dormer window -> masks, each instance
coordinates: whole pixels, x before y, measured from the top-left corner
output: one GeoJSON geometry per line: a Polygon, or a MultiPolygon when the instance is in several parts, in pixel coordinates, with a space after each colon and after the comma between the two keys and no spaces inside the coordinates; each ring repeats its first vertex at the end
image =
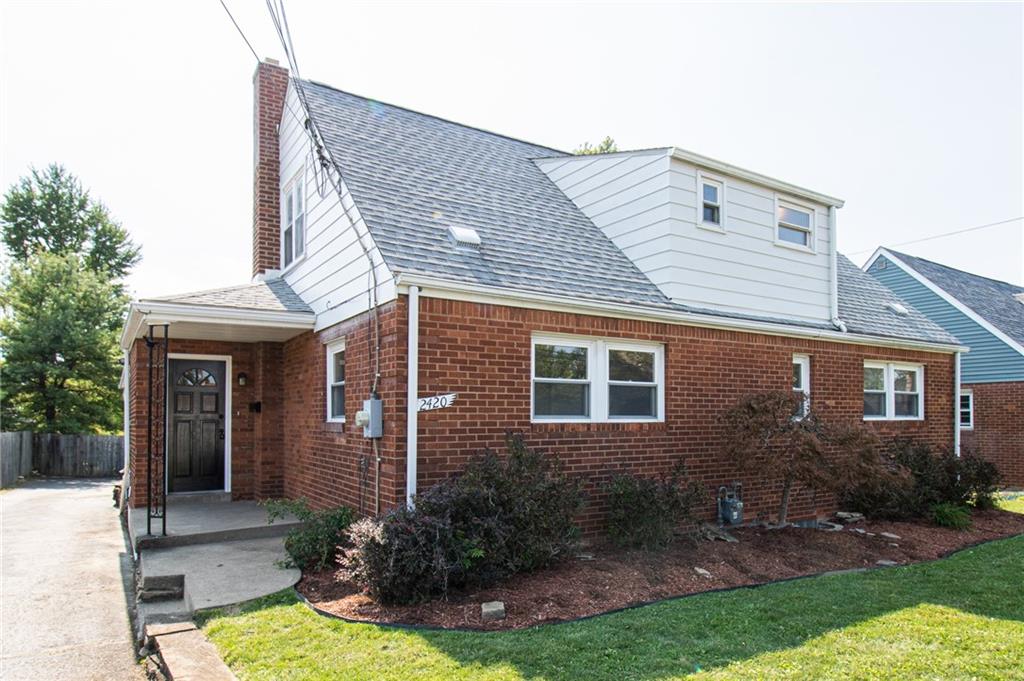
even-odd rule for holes
{"type": "Polygon", "coordinates": [[[725,217],[725,186],[723,180],[719,178],[713,178],[698,170],[696,178],[696,185],[698,201],[698,218],[697,223],[700,227],[716,231],[724,231],[725,217]]]}
{"type": "Polygon", "coordinates": [[[305,224],[304,172],[300,172],[286,187],[283,193],[282,202],[282,265],[285,269],[304,254],[305,224]]]}
{"type": "Polygon", "coordinates": [[[793,245],[809,249],[813,248],[812,238],[814,223],[813,211],[806,207],[780,200],[777,203],[777,242],[781,245],[793,245]]]}
{"type": "Polygon", "coordinates": [[[703,215],[702,219],[704,223],[721,227],[721,196],[722,192],[720,183],[709,180],[702,180],[703,215]]]}

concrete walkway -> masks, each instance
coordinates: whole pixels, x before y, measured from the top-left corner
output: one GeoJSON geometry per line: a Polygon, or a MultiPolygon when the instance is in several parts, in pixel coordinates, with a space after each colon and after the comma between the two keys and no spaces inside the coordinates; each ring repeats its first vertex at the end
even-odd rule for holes
{"type": "Polygon", "coordinates": [[[0,494],[0,680],[32,679],[137,680],[145,677],[135,660],[128,613],[132,566],[116,510],[111,505],[112,482],[69,479],[35,480],[0,494]]]}

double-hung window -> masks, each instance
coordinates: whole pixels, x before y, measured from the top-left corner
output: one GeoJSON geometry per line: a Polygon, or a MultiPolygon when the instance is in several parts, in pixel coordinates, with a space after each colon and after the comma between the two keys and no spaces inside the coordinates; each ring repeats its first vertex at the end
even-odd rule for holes
{"type": "Polygon", "coordinates": [[[924,384],[923,367],[919,365],[877,362],[865,362],[864,367],[863,391],[864,397],[864,419],[869,420],[918,420],[923,418],[924,408],[924,384]]]}
{"type": "Polygon", "coordinates": [[[793,356],[792,365],[793,372],[792,381],[792,388],[794,392],[801,400],[798,416],[805,416],[809,413],[810,405],[810,356],[797,354],[793,356]]]}
{"type": "Polygon", "coordinates": [[[710,178],[698,172],[699,203],[702,209],[698,225],[718,230],[724,229],[724,182],[710,178]]]}
{"type": "Polygon", "coordinates": [[[343,339],[329,343],[326,347],[327,412],[326,416],[328,422],[345,422],[345,343],[343,339]]]}
{"type": "Polygon", "coordinates": [[[663,350],[661,345],[601,339],[553,336],[535,336],[532,347],[532,417],[534,421],[591,421],[595,422],[661,420],[663,416],[664,385],[663,350]]]}
{"type": "Polygon", "coordinates": [[[813,251],[814,210],[807,207],[780,199],[776,203],[777,223],[776,230],[776,242],[782,245],[802,247],[813,251]]]}
{"type": "Polygon", "coordinates": [[[974,423],[973,415],[974,411],[973,394],[972,390],[964,390],[960,392],[959,401],[959,424],[961,429],[968,430],[973,429],[974,423]]]}
{"type": "Polygon", "coordinates": [[[300,172],[287,186],[283,192],[282,201],[282,266],[286,268],[303,255],[305,243],[305,213],[304,172],[300,172]]]}

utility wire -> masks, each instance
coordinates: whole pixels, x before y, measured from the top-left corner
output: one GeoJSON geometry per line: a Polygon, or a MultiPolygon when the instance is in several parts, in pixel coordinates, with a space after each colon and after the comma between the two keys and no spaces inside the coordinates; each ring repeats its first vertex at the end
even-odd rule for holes
{"type": "Polygon", "coordinates": [[[242,30],[225,3],[224,0],[219,0],[222,6],[241,37],[258,63],[261,60],[252,45],[242,30]]]}
{"type": "MultiPolygon", "coordinates": [[[[1017,221],[1024,220],[1024,216],[1021,216],[996,222],[965,228],[923,238],[911,240],[889,245],[892,247],[896,247],[923,242],[946,237],[1002,225],[1017,221]]],[[[849,253],[846,255],[855,255],[875,251],[874,247],[849,253]]]]}

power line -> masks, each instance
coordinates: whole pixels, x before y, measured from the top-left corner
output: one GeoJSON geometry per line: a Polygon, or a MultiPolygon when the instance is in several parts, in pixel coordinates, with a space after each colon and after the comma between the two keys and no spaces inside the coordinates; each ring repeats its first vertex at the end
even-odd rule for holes
{"type": "MultiPolygon", "coordinates": [[[[892,247],[896,247],[918,243],[979,230],[1023,220],[1024,216],[1022,216],[995,222],[966,228],[922,238],[889,245],[892,247]]],[[[852,252],[846,255],[854,255],[875,251],[874,247],[873,248],[852,252]]]]}
{"type": "Polygon", "coordinates": [[[224,0],[219,0],[222,6],[241,37],[253,55],[257,62],[259,62],[260,58],[247,38],[225,3],[224,0]]]}

